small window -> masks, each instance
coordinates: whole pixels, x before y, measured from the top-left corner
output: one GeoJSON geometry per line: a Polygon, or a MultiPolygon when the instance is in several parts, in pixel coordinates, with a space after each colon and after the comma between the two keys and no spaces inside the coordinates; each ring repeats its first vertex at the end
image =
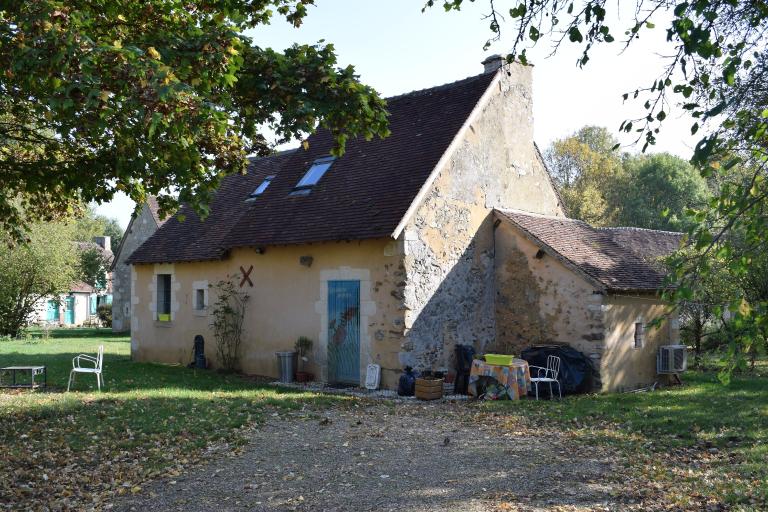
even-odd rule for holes
{"type": "Polygon", "coordinates": [[[195,310],[203,310],[206,308],[205,299],[205,289],[200,288],[200,289],[195,290],[195,310]]]}
{"type": "Polygon", "coordinates": [[[635,322],[634,344],[634,348],[637,349],[643,348],[645,340],[645,335],[644,324],[641,322],[635,322]]]}
{"type": "Polygon", "coordinates": [[[275,175],[270,175],[265,177],[261,184],[248,196],[251,198],[253,198],[263,194],[270,184],[275,177],[275,175]]]}
{"type": "Polygon", "coordinates": [[[157,274],[157,319],[160,321],[170,321],[171,305],[171,274],[157,274]]]}
{"type": "Polygon", "coordinates": [[[315,160],[308,170],[295,187],[292,193],[294,195],[299,195],[303,192],[307,191],[316,185],[330,167],[335,159],[333,156],[326,156],[315,160]]]}

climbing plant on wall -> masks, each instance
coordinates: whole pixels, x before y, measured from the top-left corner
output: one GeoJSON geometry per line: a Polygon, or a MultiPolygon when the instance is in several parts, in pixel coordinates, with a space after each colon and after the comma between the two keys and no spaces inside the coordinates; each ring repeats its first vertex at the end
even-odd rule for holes
{"type": "Polygon", "coordinates": [[[232,371],[239,369],[240,348],[242,343],[243,329],[246,307],[249,297],[247,293],[240,291],[234,282],[233,278],[231,277],[225,280],[221,280],[211,287],[216,296],[216,301],[213,306],[211,313],[213,319],[210,325],[214,334],[218,362],[223,370],[232,371]]]}

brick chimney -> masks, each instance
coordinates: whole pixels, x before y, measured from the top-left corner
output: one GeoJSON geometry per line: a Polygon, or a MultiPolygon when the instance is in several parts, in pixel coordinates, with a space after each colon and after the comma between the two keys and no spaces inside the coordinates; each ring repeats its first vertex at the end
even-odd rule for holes
{"type": "Polygon", "coordinates": [[[111,253],[111,237],[109,236],[98,236],[93,238],[94,242],[101,247],[106,251],[110,251],[111,253]]]}
{"type": "Polygon", "coordinates": [[[498,54],[494,54],[487,57],[482,63],[484,67],[484,73],[491,73],[496,71],[502,66],[505,61],[505,58],[498,54]]]}

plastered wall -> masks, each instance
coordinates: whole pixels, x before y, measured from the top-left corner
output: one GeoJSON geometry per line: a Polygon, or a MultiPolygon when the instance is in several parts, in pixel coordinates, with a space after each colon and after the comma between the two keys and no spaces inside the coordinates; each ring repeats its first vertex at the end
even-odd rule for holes
{"type": "Polygon", "coordinates": [[[605,318],[606,338],[604,354],[601,363],[601,373],[604,392],[619,391],[635,389],[649,385],[662,379],[656,373],[656,354],[660,345],[677,344],[679,340],[679,326],[676,313],[670,313],[670,307],[653,295],[633,295],[629,296],[608,295],[605,301],[605,318]],[[646,323],[644,344],[642,348],[634,348],[635,322],[646,323]],[[648,325],[658,318],[664,319],[658,327],[648,325]]]}
{"type": "Polygon", "coordinates": [[[519,354],[525,347],[536,344],[566,343],[591,358],[600,372],[599,390],[609,392],[636,389],[662,380],[656,373],[656,353],[660,345],[678,343],[679,337],[677,317],[665,303],[652,294],[617,295],[602,292],[592,283],[554,257],[539,251],[539,247],[508,221],[501,221],[496,230],[496,344],[493,349],[503,353],[519,354]],[[635,322],[646,324],[644,345],[640,348],[634,348],[635,322]],[[658,318],[663,320],[658,327],[650,325],[658,318]]]}
{"type": "Polygon", "coordinates": [[[493,350],[519,355],[522,350],[530,345],[552,343],[567,343],[590,357],[599,365],[604,345],[604,314],[602,306],[603,296],[597,287],[557,259],[539,251],[539,246],[533,243],[508,221],[501,220],[496,231],[496,342],[493,350]]]}
{"type": "Polygon", "coordinates": [[[307,336],[315,342],[308,369],[321,379],[324,375],[327,350],[327,281],[337,279],[360,279],[361,311],[361,379],[365,378],[365,365],[374,363],[382,365],[382,384],[388,387],[394,387],[400,372],[398,357],[403,330],[402,287],[404,276],[402,265],[402,244],[392,239],[266,248],[262,255],[251,249],[237,249],[224,261],[134,266],[134,320],[131,333],[134,358],[138,360],[186,364],[191,362],[194,335],[202,334],[206,341],[206,356],[215,362],[215,344],[210,327],[210,308],[217,298],[215,289],[209,289],[208,310],[201,312],[194,309],[194,289],[203,280],[213,283],[233,274],[238,285],[241,277],[240,265],[247,270],[253,266],[250,276],[253,288],[246,283],[243,288],[250,295],[245,319],[243,348],[241,356],[242,372],[277,377],[276,351],[292,349],[298,336],[307,336]],[[156,273],[172,273],[172,323],[155,321],[156,273]],[[301,256],[312,256],[312,266],[301,265],[301,256]]]}

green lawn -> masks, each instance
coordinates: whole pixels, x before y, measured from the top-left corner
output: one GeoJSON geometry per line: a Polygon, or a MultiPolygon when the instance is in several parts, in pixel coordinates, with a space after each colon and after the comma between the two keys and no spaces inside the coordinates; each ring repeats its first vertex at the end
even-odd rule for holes
{"type": "Polygon", "coordinates": [[[48,505],[53,497],[74,503],[95,503],[114,492],[138,492],[140,483],[157,474],[178,472],[182,466],[200,456],[202,447],[219,442],[233,450],[245,440],[240,428],[257,422],[266,409],[297,408],[305,404],[321,405],[343,400],[339,398],[265,387],[242,377],[167,365],[134,363],[129,360],[129,339],[104,329],[55,330],[49,340],[42,340],[39,332],[24,340],[0,341],[0,366],[38,364],[47,365],[49,389],[45,391],[1,391],[0,399],[0,503],[25,503],[31,506],[48,505]],[[64,393],[72,358],[79,353],[94,354],[101,343],[105,346],[104,369],[106,389],[99,394],[94,375],[78,375],[76,392],[64,393]]]}
{"type": "MultiPolygon", "coordinates": [[[[50,386],[47,391],[0,391],[0,503],[22,503],[31,508],[85,508],[102,503],[115,494],[138,492],[143,482],[159,475],[176,475],[213,446],[228,452],[237,450],[245,440],[244,428],[281,409],[352,403],[351,399],[264,387],[251,379],[169,365],[134,363],[129,360],[129,340],[103,329],[54,330],[50,339],[41,339],[39,332],[24,340],[0,340],[0,365],[46,364],[50,386]],[[105,391],[96,393],[94,376],[79,375],[75,393],[64,393],[72,357],[79,353],[95,353],[99,344],[105,344],[105,391]]],[[[502,422],[540,424],[568,433],[576,447],[598,442],[616,449],[618,462],[626,466],[617,476],[630,494],[643,502],[696,510],[706,503],[724,503],[751,510],[768,510],[768,367],[764,363],[757,375],[737,375],[729,386],[720,385],[713,373],[686,373],[685,386],[649,393],[580,396],[558,401],[486,402],[478,407],[498,413],[502,422]]],[[[473,411],[475,404],[455,404],[473,411]]]]}
{"type": "Polygon", "coordinates": [[[638,480],[638,496],[660,490],[655,484],[662,486],[665,499],[686,509],[707,500],[726,504],[749,510],[768,510],[768,367],[764,364],[753,374],[736,375],[728,386],[721,385],[714,373],[688,372],[683,376],[684,386],[649,392],[569,397],[561,402],[531,401],[486,403],[485,407],[515,416],[524,415],[526,420],[565,429],[582,443],[601,443],[611,445],[625,454],[628,466],[638,480]]]}

